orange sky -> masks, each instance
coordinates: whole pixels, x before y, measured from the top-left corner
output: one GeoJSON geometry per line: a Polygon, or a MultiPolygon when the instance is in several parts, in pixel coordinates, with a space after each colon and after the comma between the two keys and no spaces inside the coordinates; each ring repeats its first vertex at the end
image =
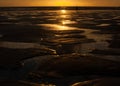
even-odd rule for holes
{"type": "Polygon", "coordinates": [[[0,6],[120,6],[120,0],[0,0],[0,6]]]}

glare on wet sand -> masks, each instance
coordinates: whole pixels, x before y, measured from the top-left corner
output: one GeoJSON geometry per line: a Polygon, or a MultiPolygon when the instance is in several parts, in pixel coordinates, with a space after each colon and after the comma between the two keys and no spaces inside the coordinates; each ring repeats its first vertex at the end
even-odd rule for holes
{"type": "Polygon", "coordinates": [[[80,30],[78,28],[70,27],[63,25],[65,24],[60,25],[56,24],[38,24],[38,26],[42,26],[47,27],[43,29],[50,30],[57,30],[55,31],[60,30],[80,30]]]}
{"type": "Polygon", "coordinates": [[[61,13],[64,13],[62,14],[66,13],[66,10],[61,10],[61,13]]]}

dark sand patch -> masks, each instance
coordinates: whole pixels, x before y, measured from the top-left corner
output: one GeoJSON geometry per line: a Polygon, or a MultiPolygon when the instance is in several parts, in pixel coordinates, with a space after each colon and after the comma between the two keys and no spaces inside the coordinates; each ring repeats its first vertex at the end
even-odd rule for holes
{"type": "MultiPolygon", "coordinates": [[[[17,80],[19,81],[15,80],[3,80],[5,81],[0,81],[0,85],[3,86],[47,86],[43,84],[32,83],[32,82],[23,81],[17,80]]],[[[53,84],[52,86],[54,86],[53,84]]]]}
{"type": "Polygon", "coordinates": [[[120,39],[115,39],[111,41],[108,42],[110,43],[109,47],[114,48],[120,48],[120,39]]]}
{"type": "Polygon", "coordinates": [[[107,78],[103,78],[92,80],[81,82],[76,83],[71,86],[119,86],[120,84],[120,78],[114,77],[109,77],[107,78]]]}
{"type": "Polygon", "coordinates": [[[105,49],[103,50],[94,50],[90,53],[96,54],[105,55],[110,55],[119,56],[120,54],[120,49],[105,49]]]}
{"type": "Polygon", "coordinates": [[[116,25],[114,25],[113,23],[113,25],[105,27],[97,27],[95,28],[100,30],[98,31],[93,32],[93,33],[100,34],[116,34],[120,33],[119,25],[114,24],[116,25]]]}
{"type": "Polygon", "coordinates": [[[62,44],[76,44],[85,43],[96,42],[92,39],[82,38],[81,39],[75,38],[61,38],[57,39],[59,38],[56,38],[52,39],[43,39],[45,40],[41,43],[45,44],[43,43],[55,45],[62,44]]]}
{"type": "Polygon", "coordinates": [[[119,76],[120,68],[120,63],[115,61],[102,59],[103,58],[98,57],[85,55],[73,54],[69,54],[67,55],[63,55],[54,57],[52,56],[48,58],[47,56],[41,58],[39,57],[35,57],[35,58],[24,61],[24,66],[28,65],[32,62],[34,62],[35,63],[37,68],[33,73],[35,73],[32,75],[35,75],[39,77],[40,76],[45,77],[45,76],[49,77],[56,76],[56,77],[63,76],[61,77],[70,76],[74,76],[94,74],[97,75],[111,75],[109,76],[115,75],[119,76]],[[44,61],[44,62],[42,61],[43,59],[44,61]]]}
{"type": "Polygon", "coordinates": [[[50,32],[52,31],[47,31],[40,28],[44,28],[42,27],[38,26],[40,27],[33,25],[26,25],[12,24],[0,24],[0,34],[2,34],[5,36],[0,39],[0,40],[5,41],[11,41],[15,42],[13,41],[20,42],[40,42],[41,40],[41,38],[50,37],[54,35],[50,32]]]}
{"type": "Polygon", "coordinates": [[[110,43],[109,47],[112,48],[120,48],[120,37],[119,32],[118,34],[114,34],[112,38],[112,40],[108,40],[109,44],[110,43]]]}
{"type": "Polygon", "coordinates": [[[0,66],[9,68],[10,67],[15,67],[20,65],[20,61],[24,59],[31,58],[35,56],[40,56],[44,55],[57,54],[55,52],[48,48],[40,49],[31,48],[25,49],[18,49],[4,48],[0,48],[0,53],[1,51],[0,56],[1,56],[0,61],[0,66]]]}

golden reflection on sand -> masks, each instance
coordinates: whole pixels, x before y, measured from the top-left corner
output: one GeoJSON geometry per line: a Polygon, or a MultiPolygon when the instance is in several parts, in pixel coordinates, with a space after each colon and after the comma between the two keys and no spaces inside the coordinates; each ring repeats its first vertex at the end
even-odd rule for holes
{"type": "Polygon", "coordinates": [[[64,25],[67,23],[64,21],[61,22],[63,26],[64,25]]]}
{"type": "MultiPolygon", "coordinates": [[[[80,30],[78,28],[70,27],[64,25],[52,24],[38,24],[38,26],[42,26],[46,27],[47,30],[57,30],[55,31],[60,30],[80,30]]],[[[44,29],[45,29],[45,28],[44,27],[44,29]]]]}
{"type": "Polygon", "coordinates": [[[68,11],[65,10],[61,10],[61,13],[64,14],[68,11]]]}
{"type": "Polygon", "coordinates": [[[67,20],[63,20],[61,21],[62,25],[69,24],[75,24],[76,22],[75,21],[67,20]]]}
{"type": "Polygon", "coordinates": [[[69,30],[69,28],[65,26],[61,25],[63,26],[58,25],[57,28],[57,30],[69,30]]]}
{"type": "Polygon", "coordinates": [[[61,15],[61,18],[66,18],[68,16],[64,15],[61,15]]]}
{"type": "Polygon", "coordinates": [[[38,24],[38,26],[40,26],[47,27],[43,29],[50,30],[57,30],[55,31],[60,30],[78,30],[78,28],[65,26],[68,24],[72,24],[77,22],[73,21],[72,21],[68,19],[64,19],[69,15],[66,15],[67,11],[65,9],[61,9],[63,10],[60,10],[60,14],[57,15],[60,17],[60,21],[59,22],[61,23],[57,24],[38,24]]]}

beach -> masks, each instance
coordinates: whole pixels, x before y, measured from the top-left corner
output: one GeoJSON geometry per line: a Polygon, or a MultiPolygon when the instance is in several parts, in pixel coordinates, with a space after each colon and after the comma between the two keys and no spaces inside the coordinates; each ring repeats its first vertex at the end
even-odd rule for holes
{"type": "MultiPolygon", "coordinates": [[[[118,83],[120,80],[120,73],[119,75],[120,69],[120,29],[119,30],[120,24],[120,10],[100,10],[94,9],[96,10],[80,10],[76,9],[72,10],[65,10],[65,8],[61,8],[60,10],[28,10],[21,8],[23,10],[4,10],[0,11],[0,82],[1,86],[9,86],[9,83],[13,86],[71,86],[91,86],[91,84],[98,86],[107,86],[109,85],[104,83],[109,83],[109,79],[113,83],[118,83]]],[[[114,86],[112,84],[108,86],[114,86]]]]}

